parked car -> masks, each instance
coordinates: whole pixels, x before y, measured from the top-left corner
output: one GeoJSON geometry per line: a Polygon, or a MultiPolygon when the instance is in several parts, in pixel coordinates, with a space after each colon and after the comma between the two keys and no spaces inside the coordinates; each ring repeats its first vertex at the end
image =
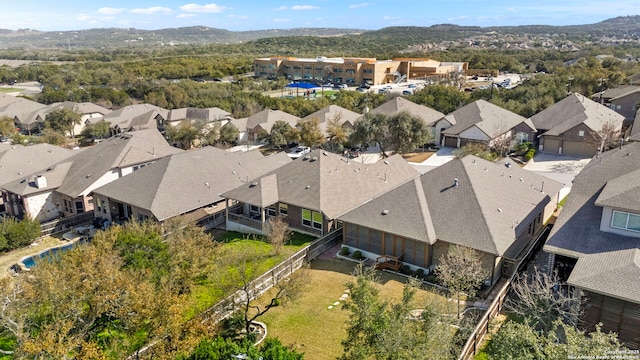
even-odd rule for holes
{"type": "Polygon", "coordinates": [[[326,83],[322,84],[322,87],[325,88],[332,88],[333,86],[333,84],[331,83],[326,83]]]}
{"type": "Polygon", "coordinates": [[[387,93],[387,89],[383,88],[382,88],[378,90],[378,93],[387,93]]]}
{"type": "Polygon", "coordinates": [[[347,88],[349,87],[345,84],[341,84],[337,85],[337,88],[341,90],[349,89],[347,88]]]}
{"type": "Polygon", "coordinates": [[[288,156],[291,158],[298,158],[310,152],[311,149],[309,147],[305,146],[299,146],[293,149],[292,149],[290,153],[288,153],[288,156]]]}
{"type": "Polygon", "coordinates": [[[356,91],[361,92],[367,92],[368,90],[368,89],[363,87],[360,87],[356,88],[356,91]]]}
{"type": "Polygon", "coordinates": [[[408,84],[408,88],[416,88],[416,84],[410,83],[412,84],[408,84]]]}
{"type": "Polygon", "coordinates": [[[410,90],[403,90],[402,93],[402,95],[410,95],[414,93],[410,90]]]}

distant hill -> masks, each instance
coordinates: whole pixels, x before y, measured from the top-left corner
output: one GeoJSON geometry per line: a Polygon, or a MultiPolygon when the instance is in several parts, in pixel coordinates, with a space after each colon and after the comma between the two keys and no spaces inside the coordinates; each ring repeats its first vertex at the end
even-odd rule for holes
{"type": "Polygon", "coordinates": [[[0,49],[15,48],[29,49],[50,48],[114,48],[134,46],[193,44],[197,45],[208,44],[228,44],[249,42],[261,39],[289,37],[339,37],[348,35],[353,39],[357,37],[364,42],[386,40],[398,48],[431,41],[453,41],[494,32],[501,35],[557,35],[573,41],[586,40],[592,41],[607,37],[634,39],[640,38],[640,15],[613,18],[594,24],[563,26],[532,25],[492,27],[462,26],[451,24],[440,24],[427,27],[391,27],[370,31],[356,29],[318,28],[279,29],[236,32],[202,26],[150,30],[111,28],[48,32],[26,29],[13,31],[0,29],[0,49]]]}

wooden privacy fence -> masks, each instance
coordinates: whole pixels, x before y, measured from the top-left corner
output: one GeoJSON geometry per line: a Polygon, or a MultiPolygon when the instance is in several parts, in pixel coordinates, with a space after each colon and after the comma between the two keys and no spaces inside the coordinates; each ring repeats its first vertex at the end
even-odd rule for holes
{"type": "Polygon", "coordinates": [[[541,246],[540,240],[546,236],[551,229],[551,225],[547,225],[535,240],[532,245],[520,260],[515,267],[513,272],[506,282],[500,288],[491,304],[480,319],[474,330],[466,342],[457,360],[470,360],[476,355],[479,347],[489,330],[490,322],[495,317],[500,314],[504,302],[508,295],[515,276],[525,268],[531,258],[541,246]]]}
{"type": "Polygon", "coordinates": [[[303,266],[323,253],[341,242],[342,238],[343,228],[335,230],[311,243],[248,284],[245,288],[237,291],[233,294],[225,298],[202,313],[201,316],[203,322],[217,323],[227,318],[237,310],[239,305],[246,301],[248,295],[251,301],[270,289],[279,282],[285,279],[303,266]]]}

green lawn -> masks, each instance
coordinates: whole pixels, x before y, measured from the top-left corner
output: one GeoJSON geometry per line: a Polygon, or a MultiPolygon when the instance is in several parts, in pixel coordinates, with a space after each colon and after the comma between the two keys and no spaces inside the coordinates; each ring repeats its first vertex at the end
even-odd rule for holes
{"type": "MultiPolygon", "coordinates": [[[[278,337],[284,344],[293,346],[297,350],[305,353],[305,360],[314,360],[335,359],[342,354],[341,342],[346,336],[346,324],[349,314],[340,304],[334,305],[344,293],[346,289],[345,283],[352,279],[355,263],[344,260],[334,259],[327,260],[317,259],[310,264],[308,285],[302,296],[292,303],[286,303],[282,306],[274,308],[257,320],[263,322],[267,325],[268,337],[278,337]]],[[[390,300],[399,301],[407,278],[380,271],[380,292],[382,297],[390,300]]],[[[449,304],[445,298],[421,289],[416,296],[416,304],[424,304],[430,299],[436,298],[442,302],[444,307],[449,304]]],[[[257,302],[269,300],[269,292],[257,302]]]]}
{"type": "MultiPolygon", "coordinates": [[[[23,90],[24,89],[19,88],[5,87],[0,87],[0,93],[6,93],[19,92],[23,90]]],[[[0,359],[2,359],[1,356],[0,359]]]]}
{"type": "MultiPolygon", "coordinates": [[[[6,332],[4,333],[0,332],[0,350],[4,350],[7,351],[12,350],[15,344],[15,339],[6,332]]],[[[12,359],[12,355],[4,355],[0,354],[0,360],[8,360],[12,359]]]]}

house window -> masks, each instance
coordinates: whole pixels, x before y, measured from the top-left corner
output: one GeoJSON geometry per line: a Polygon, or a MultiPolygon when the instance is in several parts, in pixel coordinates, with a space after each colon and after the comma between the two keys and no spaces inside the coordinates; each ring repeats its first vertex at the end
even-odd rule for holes
{"type": "Polygon", "coordinates": [[[640,232],[640,215],[624,212],[614,210],[611,223],[611,228],[617,228],[627,230],[640,232]]]}
{"type": "Polygon", "coordinates": [[[578,136],[583,137],[584,135],[584,131],[583,130],[579,130],[578,135],[578,136]]]}
{"type": "Polygon", "coordinates": [[[288,204],[280,203],[279,206],[279,211],[280,215],[284,215],[284,216],[288,215],[288,204]]]}
{"type": "Polygon", "coordinates": [[[275,205],[271,205],[273,206],[268,206],[266,209],[267,215],[275,217],[277,215],[277,211],[275,205]]]}
{"type": "Polygon", "coordinates": [[[250,209],[249,209],[251,214],[256,214],[260,213],[260,209],[259,207],[254,205],[250,205],[250,209]]]}
{"type": "Polygon", "coordinates": [[[73,211],[71,201],[67,200],[68,199],[63,199],[64,207],[65,212],[70,213],[74,212],[73,211]]]}
{"type": "Polygon", "coordinates": [[[322,214],[317,212],[313,212],[313,228],[322,230],[322,214]]]}
{"type": "Polygon", "coordinates": [[[516,134],[517,142],[520,144],[524,143],[529,141],[529,134],[524,132],[519,132],[516,134]]]}
{"type": "Polygon", "coordinates": [[[302,224],[305,226],[311,226],[311,210],[302,209],[302,224]]]}

